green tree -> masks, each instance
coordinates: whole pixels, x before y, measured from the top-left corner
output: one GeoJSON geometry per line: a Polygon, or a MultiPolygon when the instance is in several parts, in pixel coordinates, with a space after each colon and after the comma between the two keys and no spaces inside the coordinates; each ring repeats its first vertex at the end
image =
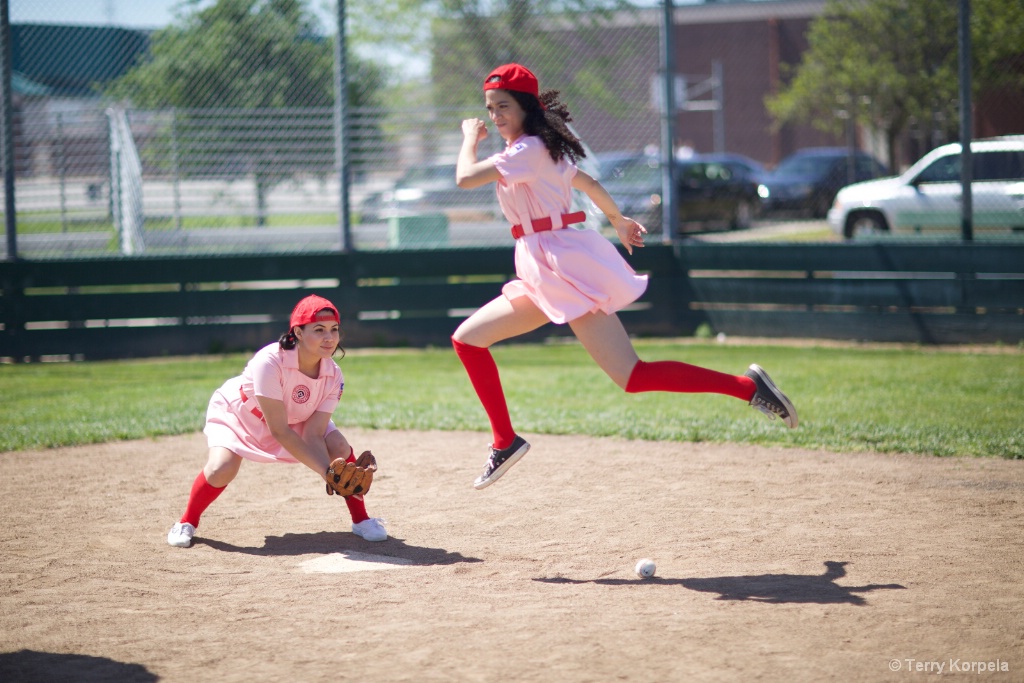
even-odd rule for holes
{"type": "MultiPolygon", "coordinates": [[[[176,23],[153,34],[149,53],[127,73],[108,87],[107,94],[141,108],[176,108],[176,130],[202,129],[202,135],[179,138],[179,157],[208,160],[193,167],[198,172],[210,171],[216,155],[219,168],[252,175],[256,181],[258,222],[263,223],[266,211],[266,197],[268,190],[297,171],[295,150],[319,146],[319,154],[312,155],[302,169],[325,173],[334,166],[329,109],[334,100],[334,64],[332,40],[325,37],[317,19],[304,0],[219,0],[206,8],[204,0],[186,0],[177,7],[176,23]],[[267,110],[305,110],[322,108],[324,127],[315,140],[297,139],[295,130],[264,117],[267,110]]],[[[348,60],[347,95],[352,106],[374,106],[376,94],[384,81],[383,69],[352,57],[348,60]]]]}
{"type": "Polygon", "coordinates": [[[557,83],[571,101],[589,100],[606,111],[619,110],[620,97],[615,87],[621,79],[617,77],[619,66],[629,54],[626,46],[609,43],[601,32],[615,12],[633,10],[633,3],[623,0],[441,0],[441,17],[451,20],[437,26],[438,39],[443,40],[449,48],[440,53],[440,64],[434,69],[438,74],[457,76],[459,85],[449,80],[448,85],[473,103],[479,101],[479,77],[500,64],[514,62],[527,64],[544,75],[547,83],[557,83]],[[590,58],[569,66],[565,55],[587,51],[590,58]]]}
{"type": "Polygon", "coordinates": [[[626,0],[365,0],[349,4],[360,28],[354,38],[364,45],[387,45],[397,42],[422,54],[431,53],[435,91],[443,96],[446,104],[458,102],[477,106],[480,100],[478,80],[491,69],[503,63],[520,62],[543,74],[547,82],[558,83],[572,100],[587,99],[608,111],[618,112],[622,100],[616,90],[618,68],[631,46],[610,44],[600,32],[617,12],[636,10],[636,4],[626,0]],[[567,73],[566,54],[585,49],[590,58],[567,73]]]}
{"type": "MultiPolygon", "coordinates": [[[[858,123],[885,133],[890,161],[897,162],[896,141],[913,124],[938,132],[946,139],[955,139],[959,124],[958,33],[958,4],[947,0],[832,0],[809,28],[809,46],[791,81],[765,102],[778,125],[794,120],[809,121],[824,131],[840,134],[845,120],[835,115],[840,109],[858,123]]],[[[1007,63],[1024,56],[1024,4],[1018,0],[972,0],[972,84],[975,93],[998,87],[1024,87],[1024,70],[1006,69],[1007,63]]]]}

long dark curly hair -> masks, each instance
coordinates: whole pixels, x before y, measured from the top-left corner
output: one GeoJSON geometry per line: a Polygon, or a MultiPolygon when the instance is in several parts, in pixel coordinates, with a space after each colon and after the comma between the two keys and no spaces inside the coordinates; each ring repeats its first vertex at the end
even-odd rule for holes
{"type": "Polygon", "coordinates": [[[523,127],[526,134],[541,137],[553,161],[558,161],[567,157],[573,164],[587,155],[581,142],[570,130],[567,125],[573,119],[566,105],[559,101],[559,90],[548,90],[541,93],[539,99],[531,94],[509,90],[508,92],[517,102],[524,111],[525,115],[523,127]]]}

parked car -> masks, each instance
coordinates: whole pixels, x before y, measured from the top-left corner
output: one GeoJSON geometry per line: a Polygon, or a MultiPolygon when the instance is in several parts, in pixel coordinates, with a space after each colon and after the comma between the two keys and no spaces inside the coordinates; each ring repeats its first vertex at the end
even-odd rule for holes
{"type": "Polygon", "coordinates": [[[602,184],[619,206],[620,211],[625,215],[633,218],[650,229],[652,220],[657,218],[660,225],[661,199],[661,177],[659,160],[655,157],[636,153],[611,153],[598,156],[602,184]]]}
{"type": "Polygon", "coordinates": [[[850,151],[846,148],[819,147],[802,149],[784,158],[758,187],[762,211],[766,214],[792,212],[824,219],[838,191],[847,185],[888,175],[888,171],[884,165],[872,156],[862,151],[854,151],[852,158],[853,163],[850,167],[850,151]]]}
{"type": "Polygon", "coordinates": [[[399,178],[390,189],[368,195],[359,207],[362,222],[375,222],[384,220],[391,216],[411,213],[444,212],[471,208],[497,211],[497,203],[494,187],[490,185],[468,190],[457,187],[455,179],[455,164],[432,164],[412,167],[399,178]]]}
{"type": "MultiPolygon", "coordinates": [[[[835,232],[848,239],[867,234],[898,233],[959,234],[961,230],[961,144],[955,143],[941,146],[929,152],[900,176],[855,184],[840,191],[827,217],[835,232]]],[[[999,138],[971,141],[972,177],[971,190],[974,230],[984,234],[1024,232],[1024,136],[1007,136],[999,138]]]]}
{"type": "MultiPolygon", "coordinates": [[[[738,154],[703,154],[676,161],[675,177],[677,190],[676,199],[680,232],[705,229],[711,223],[723,225],[730,229],[748,228],[756,215],[759,203],[757,192],[759,182],[763,179],[764,169],[758,162],[738,154]]],[[[625,215],[632,217],[654,232],[660,230],[662,222],[662,188],[661,165],[659,158],[639,154],[625,157],[603,157],[601,181],[625,215]]]]}
{"type": "Polygon", "coordinates": [[[656,156],[639,153],[635,151],[610,151],[606,152],[594,153],[592,157],[588,155],[596,163],[598,176],[603,183],[612,178],[618,173],[616,169],[637,159],[649,160],[657,163],[658,159],[656,156]]]}

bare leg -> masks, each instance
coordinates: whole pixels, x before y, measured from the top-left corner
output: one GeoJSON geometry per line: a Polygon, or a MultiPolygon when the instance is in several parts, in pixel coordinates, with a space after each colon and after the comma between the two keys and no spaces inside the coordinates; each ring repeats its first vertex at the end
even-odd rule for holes
{"type": "Polygon", "coordinates": [[[496,343],[534,330],[549,322],[546,316],[526,297],[519,297],[511,301],[502,295],[494,299],[476,311],[459,326],[453,335],[453,339],[462,343],[481,348],[487,348],[496,343]]]}
{"type": "Polygon", "coordinates": [[[200,517],[205,511],[220,495],[237,474],[242,460],[240,456],[223,447],[212,447],[208,453],[208,461],[193,483],[185,510],[179,522],[171,531],[168,537],[169,544],[181,547],[191,546],[192,534],[199,523],[200,517]],[[189,525],[183,530],[181,525],[189,525]]]}
{"type": "Polygon", "coordinates": [[[719,393],[749,401],[755,392],[755,383],[750,377],[732,375],[676,361],[663,361],[648,363],[640,361],[625,330],[617,316],[594,312],[570,322],[573,331],[597,363],[620,388],[632,393],[647,391],[663,391],[683,393],[719,393]]]}
{"type": "Polygon", "coordinates": [[[461,324],[452,337],[453,346],[489,419],[492,435],[489,458],[484,472],[473,484],[478,489],[488,486],[499,478],[529,450],[529,444],[516,434],[512,424],[497,368],[489,349],[492,344],[534,330],[548,322],[547,318],[528,298],[520,297],[513,300],[500,296],[482,307],[461,324]]]}
{"type": "Polygon", "coordinates": [[[488,347],[494,343],[535,329],[548,320],[527,298],[518,298],[512,302],[502,296],[491,301],[463,322],[452,336],[453,348],[466,370],[472,385],[488,417],[492,432],[492,447],[500,452],[509,447],[517,437],[511,421],[498,370],[488,347]]]}
{"type": "Polygon", "coordinates": [[[209,449],[208,460],[203,470],[207,483],[216,488],[222,488],[226,486],[234,479],[238,472],[242,461],[241,457],[223,447],[214,447],[209,449]]]}
{"type": "Polygon", "coordinates": [[[584,347],[599,366],[620,388],[625,389],[631,374],[639,359],[625,330],[617,315],[598,312],[588,314],[569,322],[571,328],[584,347]]]}

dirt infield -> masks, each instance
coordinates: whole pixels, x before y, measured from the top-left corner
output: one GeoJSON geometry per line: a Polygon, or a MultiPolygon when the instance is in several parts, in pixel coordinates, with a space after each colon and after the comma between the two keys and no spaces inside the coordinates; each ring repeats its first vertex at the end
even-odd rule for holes
{"type": "Polygon", "coordinates": [[[206,458],[203,435],[0,455],[0,506],[5,532],[0,540],[0,681],[510,681],[518,682],[707,681],[910,681],[936,675],[980,681],[1024,681],[1024,462],[934,458],[530,435],[534,450],[502,480],[484,492],[471,489],[488,437],[480,433],[377,432],[345,430],[356,449],[373,448],[382,467],[369,498],[371,514],[387,518],[392,539],[374,545],[351,535],[341,504],[302,466],[245,464],[237,479],[205,515],[193,549],[168,548],[165,533],[181,513],[191,481],[206,458]],[[657,561],[657,577],[641,581],[631,571],[643,556],[657,561]]]}

